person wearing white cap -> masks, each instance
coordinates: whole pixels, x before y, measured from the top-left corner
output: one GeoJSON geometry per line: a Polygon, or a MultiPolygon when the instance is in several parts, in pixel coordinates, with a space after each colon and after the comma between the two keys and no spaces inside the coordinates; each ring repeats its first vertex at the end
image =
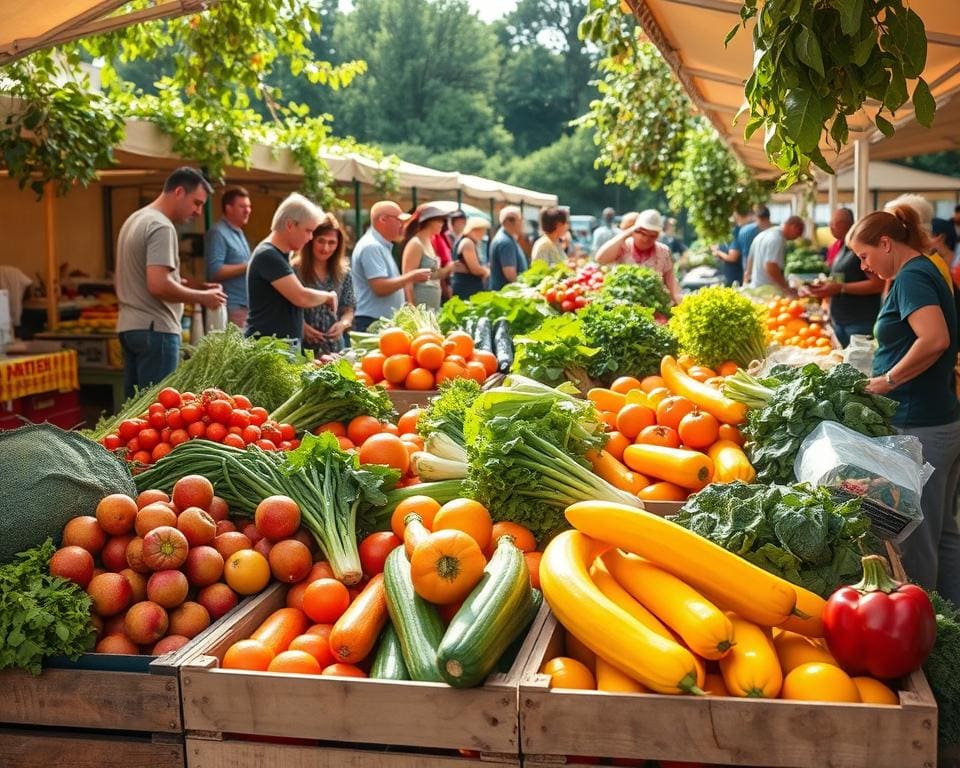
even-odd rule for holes
{"type": "Polygon", "coordinates": [[[432,244],[433,238],[441,232],[448,213],[437,205],[426,203],[418,207],[407,224],[401,259],[401,269],[404,274],[409,274],[418,269],[429,269],[429,278],[424,282],[408,283],[403,287],[406,302],[415,305],[422,305],[435,310],[439,309],[442,299],[442,291],[441,282],[452,269],[452,264],[443,268],[432,244]]]}
{"type": "Polygon", "coordinates": [[[491,225],[485,219],[478,217],[471,217],[466,220],[462,234],[455,243],[453,249],[453,271],[451,282],[453,294],[465,300],[483,289],[485,280],[489,277],[490,271],[481,261],[478,246],[491,225]]]}
{"type": "Polygon", "coordinates": [[[661,214],[653,209],[647,209],[637,214],[635,220],[629,214],[625,215],[621,231],[601,246],[594,256],[598,264],[636,264],[647,267],[660,274],[667,289],[674,303],[681,301],[681,291],[674,272],[674,264],[669,247],[657,240],[663,229],[663,220],[661,214]]]}

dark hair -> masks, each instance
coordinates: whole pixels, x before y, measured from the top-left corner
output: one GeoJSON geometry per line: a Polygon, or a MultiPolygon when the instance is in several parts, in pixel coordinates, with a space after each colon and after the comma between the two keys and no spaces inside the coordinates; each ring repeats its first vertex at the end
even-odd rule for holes
{"type": "Polygon", "coordinates": [[[768,220],[770,219],[770,213],[769,208],[765,205],[757,205],[754,210],[757,218],[768,220]]]}
{"type": "Polygon", "coordinates": [[[542,209],[540,216],[540,228],[543,233],[549,234],[555,231],[559,225],[566,223],[569,219],[568,212],[564,209],[555,206],[542,209]]]}
{"type": "Polygon", "coordinates": [[[841,214],[846,221],[851,224],[855,221],[855,217],[852,210],[846,207],[838,207],[835,211],[835,213],[841,214]]]}
{"type": "Polygon", "coordinates": [[[921,253],[926,253],[929,249],[928,237],[921,227],[919,216],[914,208],[906,205],[898,205],[891,212],[881,211],[870,213],[855,224],[847,234],[846,241],[849,245],[856,242],[876,247],[881,237],[885,236],[898,243],[904,244],[921,253]]]}
{"type": "Polygon", "coordinates": [[[956,205],[958,206],[955,206],[954,213],[956,214],[960,214],[960,205],[956,205]]]}
{"type": "Polygon", "coordinates": [[[202,186],[208,195],[212,195],[214,191],[213,187],[203,176],[199,171],[191,167],[181,167],[172,172],[167,178],[164,184],[163,193],[170,193],[181,187],[187,192],[193,192],[198,186],[202,186]]]}
{"type": "MultiPolygon", "coordinates": [[[[407,245],[428,223],[442,217],[436,216],[432,216],[424,220],[421,216],[427,207],[435,207],[429,203],[424,203],[411,210],[412,217],[407,222],[404,232],[404,236],[401,245],[400,250],[401,254],[405,249],[407,245]]],[[[446,216],[442,219],[446,222],[446,216]]]]}
{"type": "Polygon", "coordinates": [[[333,232],[337,234],[338,245],[328,261],[328,270],[334,285],[339,286],[348,276],[348,263],[345,255],[346,245],[345,234],[337,218],[332,213],[324,213],[310,240],[303,246],[294,261],[294,265],[298,268],[303,282],[308,283],[314,282],[317,278],[316,263],[313,250],[314,241],[319,237],[333,232]]]}
{"type": "Polygon", "coordinates": [[[944,246],[951,252],[955,251],[957,241],[955,228],[953,222],[950,220],[938,218],[933,218],[931,226],[931,232],[934,237],[941,236],[943,237],[944,246]]]}
{"type": "Polygon", "coordinates": [[[225,211],[226,207],[239,198],[249,198],[250,196],[246,189],[242,187],[231,187],[224,192],[221,201],[221,210],[225,211]]]}

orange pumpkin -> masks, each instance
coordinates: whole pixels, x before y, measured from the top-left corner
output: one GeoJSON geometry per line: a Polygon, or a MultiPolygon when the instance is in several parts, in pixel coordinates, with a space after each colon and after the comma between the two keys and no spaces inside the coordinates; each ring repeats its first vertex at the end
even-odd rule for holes
{"type": "Polygon", "coordinates": [[[416,545],[410,558],[411,577],[414,588],[418,595],[430,602],[441,605],[457,602],[466,598],[481,579],[486,562],[479,545],[470,535],[453,529],[434,531],[416,545]]]}

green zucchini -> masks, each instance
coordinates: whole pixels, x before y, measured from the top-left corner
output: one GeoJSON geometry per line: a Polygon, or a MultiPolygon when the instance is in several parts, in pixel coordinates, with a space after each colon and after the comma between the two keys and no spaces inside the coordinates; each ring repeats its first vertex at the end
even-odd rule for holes
{"type": "Polygon", "coordinates": [[[529,572],[523,554],[508,535],[498,541],[496,550],[484,570],[483,576],[448,626],[438,650],[437,663],[444,680],[452,686],[462,688],[479,685],[495,667],[500,657],[517,636],[524,631],[535,615],[540,604],[539,593],[535,596],[530,583],[529,572]]]}
{"type": "Polygon", "coordinates": [[[385,561],[384,576],[388,611],[399,640],[404,661],[411,680],[443,682],[437,666],[437,649],[443,636],[443,624],[435,606],[417,595],[413,586],[410,567],[403,546],[398,546],[390,553],[385,561]]]}
{"type": "Polygon", "coordinates": [[[370,670],[370,679],[410,680],[410,676],[403,658],[399,637],[392,623],[388,622],[383,630],[375,657],[370,670]]]}

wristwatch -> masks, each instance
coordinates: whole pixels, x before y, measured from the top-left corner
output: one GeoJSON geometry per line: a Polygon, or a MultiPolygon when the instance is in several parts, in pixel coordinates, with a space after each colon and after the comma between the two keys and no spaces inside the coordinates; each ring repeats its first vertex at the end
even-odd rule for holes
{"type": "Polygon", "coordinates": [[[895,386],[895,383],[891,375],[890,371],[889,371],[885,373],[884,378],[887,384],[891,386],[895,386]]]}

